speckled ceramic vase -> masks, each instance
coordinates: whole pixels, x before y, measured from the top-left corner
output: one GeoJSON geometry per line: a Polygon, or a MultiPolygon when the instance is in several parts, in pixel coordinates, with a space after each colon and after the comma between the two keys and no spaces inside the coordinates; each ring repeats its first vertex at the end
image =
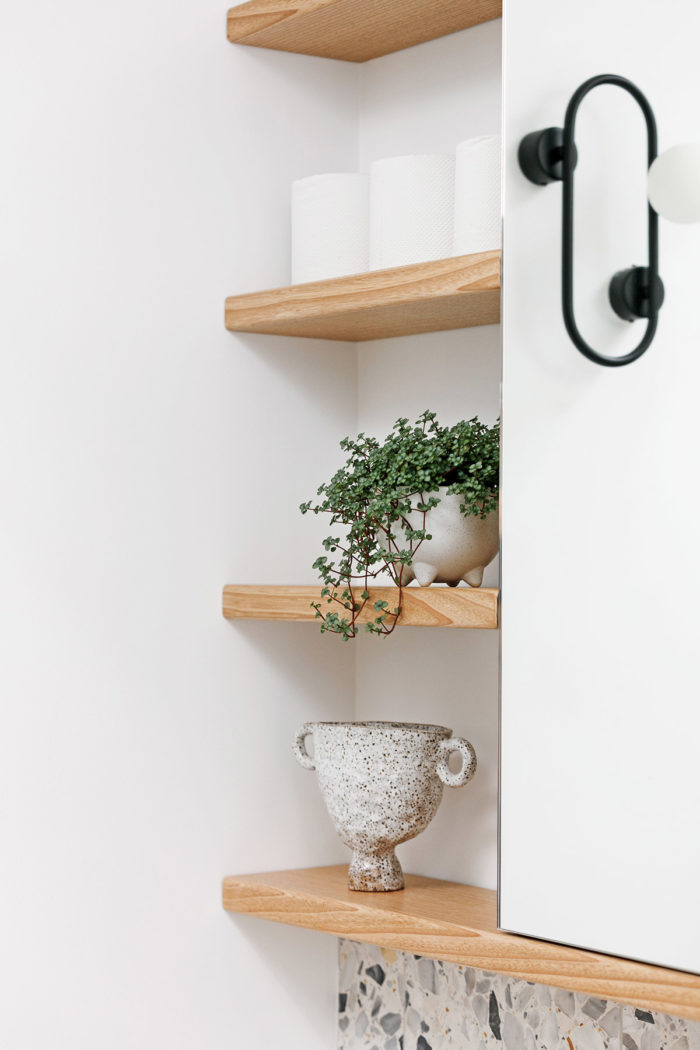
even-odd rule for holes
{"type": "MultiPolygon", "coordinates": [[[[412,564],[402,568],[402,582],[407,585],[415,578],[420,586],[424,587],[436,582],[456,586],[463,580],[472,587],[481,587],[484,570],[498,552],[499,544],[498,510],[494,510],[483,519],[477,516],[464,516],[459,507],[465,501],[460,494],[448,494],[445,486],[434,493],[426,494],[426,499],[433,495],[440,496],[441,503],[426,513],[425,527],[432,538],[420,543],[412,564]]],[[[413,528],[423,528],[423,513],[414,510],[406,519],[413,528]]],[[[399,537],[402,530],[394,526],[399,537]]]]}
{"type": "Polygon", "coordinates": [[[294,747],[295,757],[305,769],[316,770],[320,789],[339,836],[353,851],[348,877],[349,889],[361,891],[390,891],[402,889],[404,885],[403,872],[394,851],[396,845],[415,837],[430,823],[441,801],[444,785],[456,788],[467,783],[475,773],[477,761],[473,747],[467,740],[452,736],[452,730],[443,726],[385,722],[316,722],[303,725],[297,735],[294,747]],[[462,764],[458,772],[450,771],[448,762],[451,752],[460,752],[462,764]],[[306,751],[306,739],[313,737],[313,759],[306,751]]]}

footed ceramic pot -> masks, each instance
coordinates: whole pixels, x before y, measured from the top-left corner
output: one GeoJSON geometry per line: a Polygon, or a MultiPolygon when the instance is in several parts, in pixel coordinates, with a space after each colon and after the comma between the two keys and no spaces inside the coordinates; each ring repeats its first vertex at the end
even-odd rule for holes
{"type": "Polygon", "coordinates": [[[403,872],[394,851],[397,845],[418,835],[431,821],[441,801],[444,785],[456,788],[467,783],[475,773],[477,761],[473,747],[467,740],[452,736],[452,730],[443,726],[386,722],[316,722],[303,725],[297,735],[294,747],[295,757],[305,769],[316,770],[320,789],[339,836],[353,851],[348,876],[349,889],[361,891],[390,891],[402,889],[404,884],[403,872]],[[462,764],[458,772],[449,771],[448,760],[452,752],[460,752],[462,764]],[[313,758],[309,756],[305,745],[308,737],[313,737],[313,758]]]}
{"type": "MultiPolygon", "coordinates": [[[[408,584],[415,578],[420,586],[428,586],[434,583],[445,583],[456,587],[462,579],[473,588],[481,586],[484,570],[498,552],[499,542],[498,510],[494,510],[483,519],[477,516],[464,516],[459,505],[465,501],[460,494],[448,495],[446,487],[442,487],[435,493],[426,494],[426,498],[433,495],[440,496],[441,502],[426,514],[425,527],[432,538],[420,543],[411,566],[404,566],[401,571],[403,584],[408,584]]],[[[423,528],[423,514],[414,510],[406,519],[413,528],[423,528]]],[[[396,525],[394,530],[399,538],[403,531],[396,525]]]]}

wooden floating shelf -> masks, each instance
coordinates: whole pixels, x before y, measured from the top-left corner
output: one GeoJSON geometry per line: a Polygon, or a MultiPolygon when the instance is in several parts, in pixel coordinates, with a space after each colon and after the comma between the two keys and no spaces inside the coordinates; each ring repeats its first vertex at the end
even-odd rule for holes
{"type": "Polygon", "coordinates": [[[496,892],[417,876],[407,876],[405,890],[391,893],[360,893],[347,890],[345,865],[225,878],[223,885],[223,905],[226,910],[319,931],[354,940],[546,984],[691,1019],[700,1020],[700,976],[504,933],[497,929],[496,892]]]}
{"type": "Polygon", "coordinates": [[[225,323],[228,330],[349,341],[361,341],[498,323],[500,319],[500,251],[487,252],[304,284],[268,291],[230,297],[226,300],[225,323]]]}
{"type": "MultiPolygon", "coordinates": [[[[421,588],[411,586],[403,589],[402,614],[398,626],[414,626],[483,629],[496,629],[498,625],[498,590],[493,588],[480,588],[436,586],[421,588]]],[[[228,585],[223,590],[223,616],[228,619],[248,619],[309,622],[318,623],[311,602],[319,600],[320,586],[282,586],[228,585]]],[[[374,611],[371,606],[372,601],[387,600],[390,610],[396,607],[398,589],[393,587],[373,588],[367,611],[359,618],[361,623],[365,622],[374,611]]]]}
{"type": "Polygon", "coordinates": [[[251,0],[228,10],[227,38],[232,42],[323,57],[362,62],[501,17],[501,0],[380,0],[289,0],[251,0]]]}

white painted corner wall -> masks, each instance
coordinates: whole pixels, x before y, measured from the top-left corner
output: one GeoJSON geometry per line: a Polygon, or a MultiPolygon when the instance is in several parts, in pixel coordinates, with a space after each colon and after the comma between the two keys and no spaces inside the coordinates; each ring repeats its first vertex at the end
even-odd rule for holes
{"type": "Polygon", "coordinates": [[[476,743],[483,765],[472,788],[451,794],[425,840],[405,848],[406,868],[495,884],[496,636],[417,631],[353,649],[300,624],[224,623],[219,610],[223,582],[308,582],[323,526],[295,512],[338,461],[337,441],[361,425],[386,431],[397,415],[433,407],[450,420],[477,412],[493,419],[498,412],[498,329],[488,328],[363,346],[227,334],[222,317],[225,295],[283,284],[288,280],[290,181],[315,171],[352,169],[381,153],[450,149],[463,137],[498,129],[500,26],[486,26],[363,66],[231,46],[225,37],[225,8],[217,0],[149,1],[110,8],[78,0],[57,6],[42,1],[5,12],[0,48],[4,164],[0,167],[2,379],[0,386],[0,467],[3,479],[0,777],[2,1042],[15,1049],[266,1048],[283,1032],[288,1050],[318,1050],[331,1044],[335,1017],[333,939],[222,913],[219,880],[227,873],[337,862],[347,857],[328,820],[314,780],[293,764],[289,742],[302,720],[370,714],[446,721],[476,743]],[[403,370],[403,396],[388,393],[388,375],[395,366],[403,370]],[[423,693],[401,702],[401,691],[418,682],[423,693]],[[409,106],[392,79],[412,91],[409,106]]]}
{"type": "MultiPolygon", "coordinates": [[[[699,137],[697,41],[700,11],[688,2],[663,11],[649,0],[595,0],[576,6],[551,0],[507,1],[504,22],[505,191],[502,536],[503,577],[501,921],[505,929],[690,970],[700,970],[700,921],[695,903],[700,875],[700,841],[696,832],[700,798],[696,756],[700,566],[695,525],[700,504],[695,481],[700,443],[696,394],[700,384],[700,319],[696,308],[700,237],[698,229],[661,222],[661,274],[667,288],[657,338],[643,359],[628,367],[606,370],[586,361],[565,334],[560,305],[561,188],[529,185],[517,167],[517,146],[527,132],[562,123],[567,102],[578,84],[602,71],[627,75],[645,92],[657,114],[661,149],[699,137]]],[[[633,101],[621,90],[604,86],[584,99],[577,124],[575,292],[577,314],[584,336],[606,353],[621,352],[639,338],[642,325],[617,321],[606,304],[607,283],[616,270],[646,261],[645,136],[643,117],[633,101]]]]}
{"type": "Polygon", "coordinates": [[[356,425],[356,354],[350,346],[232,336],[223,327],[224,296],[286,281],[289,182],[310,169],[356,163],[357,69],[341,64],[232,47],[225,35],[226,5],[216,0],[125,0],[116,7],[75,0],[57,6],[41,0],[4,11],[0,61],[4,161],[0,168],[2,377],[0,384],[2,703],[0,738],[0,926],[2,937],[0,1043],[15,1050],[131,1050],[268,1047],[283,1024],[291,1050],[328,1047],[335,1024],[333,939],[233,918],[221,911],[220,880],[227,873],[300,866],[343,858],[313,780],[294,764],[290,746],[296,726],[307,718],[350,717],[354,702],[353,654],[299,625],[231,625],[220,617],[221,585],[230,580],[290,580],[315,557],[317,537],[295,508],[333,464],[336,438],[356,425]]]}

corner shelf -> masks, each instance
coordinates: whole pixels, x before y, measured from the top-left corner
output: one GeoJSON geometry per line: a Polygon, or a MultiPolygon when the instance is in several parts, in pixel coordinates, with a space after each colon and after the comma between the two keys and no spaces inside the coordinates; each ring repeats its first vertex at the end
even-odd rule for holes
{"type": "Polygon", "coordinates": [[[391,893],[360,893],[346,889],[347,868],[343,865],[226,878],[223,883],[223,909],[398,950],[571,990],[700,1021],[700,976],[518,936],[498,930],[495,891],[417,876],[406,876],[406,889],[391,893]]]}
{"type": "Polygon", "coordinates": [[[388,0],[378,3],[374,0],[251,0],[228,10],[227,35],[231,42],[316,56],[362,62],[485,22],[501,16],[501,0],[388,0]]]}
{"type": "Polygon", "coordinates": [[[498,323],[500,319],[500,250],[417,264],[226,298],[225,326],[231,331],[274,334],[351,341],[360,341],[498,323]]]}
{"type": "MultiPolygon", "coordinates": [[[[498,625],[498,589],[482,588],[432,586],[427,588],[409,587],[403,589],[402,615],[398,626],[415,626],[482,629],[496,629],[498,625]]],[[[284,586],[228,585],[223,590],[223,616],[228,619],[246,619],[317,622],[311,602],[319,600],[320,586],[284,586]]],[[[380,587],[372,589],[370,602],[384,599],[394,609],[398,588],[380,587]]]]}

